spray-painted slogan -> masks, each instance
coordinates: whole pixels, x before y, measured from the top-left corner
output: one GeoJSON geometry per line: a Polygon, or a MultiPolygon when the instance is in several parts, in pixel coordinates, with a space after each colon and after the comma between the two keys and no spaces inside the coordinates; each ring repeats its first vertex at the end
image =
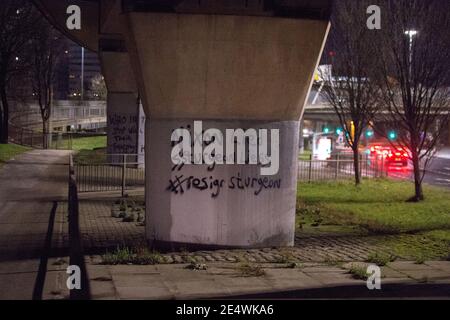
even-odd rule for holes
{"type": "Polygon", "coordinates": [[[268,176],[275,176],[279,170],[279,129],[273,129],[246,129],[226,129],[225,139],[220,129],[213,129],[203,130],[202,121],[194,121],[193,137],[191,136],[190,127],[177,129],[173,131],[171,136],[172,146],[171,160],[174,165],[172,170],[173,174],[167,189],[173,193],[181,195],[190,190],[208,191],[214,199],[219,196],[224,188],[241,191],[246,190],[252,190],[255,197],[267,189],[281,189],[281,179],[272,178],[268,176]],[[225,179],[214,177],[213,173],[217,165],[234,165],[234,164],[250,166],[258,165],[260,169],[260,175],[254,176],[246,176],[239,172],[225,179]],[[207,169],[204,175],[200,176],[191,175],[181,173],[186,165],[207,165],[207,169]],[[270,146],[269,142],[269,132],[270,134],[270,146]]]}
{"type": "Polygon", "coordinates": [[[134,115],[117,113],[114,113],[108,117],[109,133],[111,139],[111,143],[110,147],[112,153],[119,154],[136,154],[137,145],[138,128],[138,116],[134,115]]]}

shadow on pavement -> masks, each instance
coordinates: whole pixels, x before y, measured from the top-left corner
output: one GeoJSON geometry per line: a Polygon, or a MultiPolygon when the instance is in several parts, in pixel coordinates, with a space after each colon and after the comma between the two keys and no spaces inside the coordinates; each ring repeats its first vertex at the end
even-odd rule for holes
{"type": "Polygon", "coordinates": [[[439,298],[440,299],[450,299],[450,283],[441,284],[437,283],[411,284],[397,284],[393,283],[382,285],[382,290],[368,290],[363,282],[361,285],[343,286],[320,288],[306,289],[271,292],[243,295],[220,297],[214,297],[214,299],[302,299],[387,299],[391,298],[414,299],[439,298]]]}

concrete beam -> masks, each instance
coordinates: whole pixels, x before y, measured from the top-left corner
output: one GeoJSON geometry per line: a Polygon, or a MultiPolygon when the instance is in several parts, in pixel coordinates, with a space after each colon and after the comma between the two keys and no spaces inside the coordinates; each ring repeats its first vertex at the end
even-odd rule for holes
{"type": "Polygon", "coordinates": [[[259,17],[149,13],[128,13],[127,17],[129,28],[127,44],[130,53],[147,114],[152,118],[197,118],[200,114],[205,118],[260,120],[299,120],[306,100],[328,28],[328,22],[316,20],[282,19],[259,17]]]}
{"type": "Polygon", "coordinates": [[[92,51],[97,52],[98,50],[99,39],[98,30],[99,2],[95,1],[81,0],[33,0],[33,2],[53,25],[61,32],[75,42],[92,51]],[[68,30],[66,23],[69,16],[66,12],[67,9],[71,5],[78,5],[81,10],[81,30],[68,30]]]}

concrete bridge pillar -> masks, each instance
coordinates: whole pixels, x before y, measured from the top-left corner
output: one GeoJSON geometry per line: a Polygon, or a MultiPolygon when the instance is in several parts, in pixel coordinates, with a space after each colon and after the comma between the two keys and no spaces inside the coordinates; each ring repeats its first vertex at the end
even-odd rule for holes
{"type": "Polygon", "coordinates": [[[170,13],[126,13],[129,30],[126,40],[147,116],[151,119],[146,126],[146,167],[147,239],[158,246],[178,246],[247,247],[290,246],[294,244],[295,211],[296,205],[299,122],[328,29],[327,21],[248,16],[170,14],[170,13]],[[259,165],[217,165],[213,168],[203,165],[187,165],[175,168],[171,160],[171,133],[178,128],[189,128],[192,134],[195,121],[203,121],[203,130],[216,127],[225,135],[226,129],[279,129],[279,170],[274,176],[261,176],[259,165]]]}
{"type": "Polygon", "coordinates": [[[135,162],[144,163],[145,123],[145,116],[132,70],[128,53],[124,52],[102,51],[99,52],[103,73],[108,91],[107,100],[107,153],[111,155],[108,160],[110,163],[122,163],[122,157],[118,154],[135,154],[137,157],[127,157],[127,162],[135,162]]]}
{"type": "Polygon", "coordinates": [[[100,53],[110,95],[108,109],[137,113],[136,91],[140,94],[147,118],[145,135],[147,239],[157,245],[256,247],[293,245],[294,239],[299,122],[328,31],[331,0],[314,1],[294,0],[247,1],[183,0],[100,0],[96,1],[68,0],[34,0],[53,23],[66,33],[94,50],[104,51],[103,39],[124,39],[128,60],[120,53],[100,53]],[[192,131],[195,121],[202,121],[204,131],[213,127],[224,136],[226,129],[277,129],[279,134],[279,170],[272,176],[262,176],[259,165],[247,164],[226,164],[209,167],[203,164],[174,167],[171,160],[173,130],[183,127],[192,131]],[[76,3],[81,6],[83,28],[77,31],[66,31],[65,22],[67,5],[76,3]],[[129,75],[129,62],[132,67],[134,78],[129,75]],[[137,89],[125,86],[137,83],[137,89]]]}

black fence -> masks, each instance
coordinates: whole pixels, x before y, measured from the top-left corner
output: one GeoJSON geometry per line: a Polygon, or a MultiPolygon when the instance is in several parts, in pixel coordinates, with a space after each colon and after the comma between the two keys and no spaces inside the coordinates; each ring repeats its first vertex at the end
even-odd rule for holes
{"type": "Polygon", "coordinates": [[[81,288],[74,288],[70,290],[70,299],[77,300],[86,300],[90,299],[90,289],[84,257],[82,239],[79,224],[79,204],[77,183],[72,156],[70,156],[69,176],[68,187],[69,187],[68,196],[69,241],[70,253],[70,266],[74,266],[78,267],[80,272],[79,274],[81,278],[80,280],[81,288]]]}
{"type": "MultiPolygon", "coordinates": [[[[74,165],[79,192],[121,191],[124,196],[127,190],[133,190],[145,187],[145,174],[144,163],[139,161],[138,155],[134,154],[117,154],[115,155],[106,155],[107,163],[78,163],[74,165]]],[[[346,180],[354,177],[354,163],[353,159],[346,157],[341,158],[338,156],[330,160],[299,160],[298,167],[298,180],[304,182],[346,180]]],[[[382,178],[388,176],[388,168],[383,157],[374,158],[367,156],[360,156],[360,176],[363,178],[382,178]]]]}
{"type": "Polygon", "coordinates": [[[73,150],[77,139],[100,136],[105,136],[105,133],[75,132],[56,132],[45,134],[43,132],[17,126],[13,124],[9,124],[9,141],[16,144],[39,149],[47,148],[45,149],[68,150],[73,150]]]}
{"type": "MultiPolygon", "coordinates": [[[[330,181],[343,180],[353,178],[355,174],[354,166],[354,162],[352,158],[347,156],[342,157],[338,155],[329,160],[315,160],[311,158],[310,160],[300,160],[298,170],[298,180],[303,182],[330,181]]],[[[384,157],[372,157],[367,155],[363,156],[361,154],[359,164],[360,176],[364,178],[382,178],[388,176],[388,169],[384,157]]]]}
{"type": "Polygon", "coordinates": [[[145,187],[145,172],[144,165],[137,154],[106,154],[107,163],[76,163],[74,166],[79,192],[121,191],[123,196],[127,190],[131,190],[145,187]]]}

